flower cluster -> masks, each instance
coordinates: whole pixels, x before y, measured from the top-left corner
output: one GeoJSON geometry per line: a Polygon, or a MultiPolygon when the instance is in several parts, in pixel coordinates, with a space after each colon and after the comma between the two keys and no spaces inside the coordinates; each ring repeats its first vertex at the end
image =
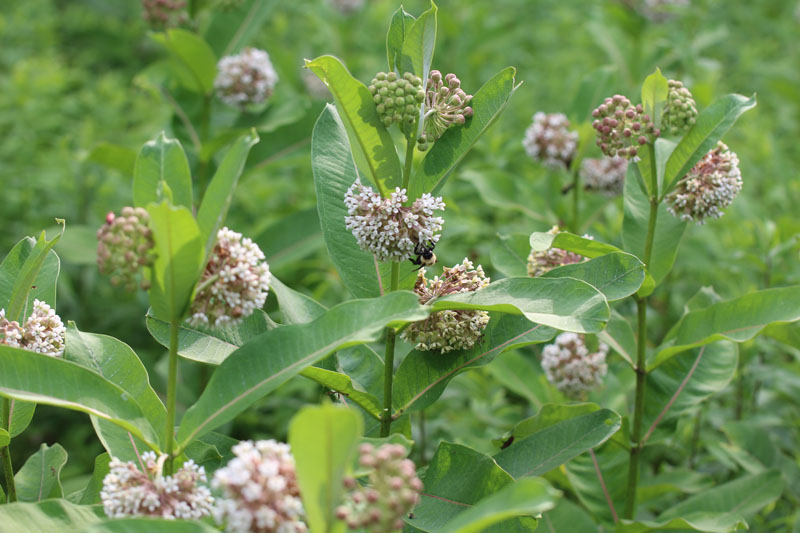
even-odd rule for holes
{"type": "MultiPolygon", "coordinates": [[[[584,261],[586,258],[578,254],[557,248],[550,248],[540,251],[532,250],[528,257],[527,264],[528,275],[532,277],[537,277],[541,276],[555,268],[566,265],[584,261]]],[[[558,226],[554,226],[547,232],[552,235],[556,235],[561,232],[558,226]]],[[[592,236],[584,235],[584,238],[592,239],[592,236]]]]}
{"type": "Polygon", "coordinates": [[[225,227],[218,231],[217,239],[200,281],[191,309],[191,324],[198,326],[211,326],[218,327],[234,324],[261,308],[265,303],[271,279],[269,267],[260,248],[248,238],[225,227]]]}
{"type": "Polygon", "coordinates": [[[704,223],[707,218],[717,219],[723,215],[722,209],[726,208],[741,190],[742,182],[738,157],[723,142],[718,142],[717,146],[702,157],[666,198],[669,211],[683,220],[693,220],[700,224],[704,223]]]}
{"type": "Polygon", "coordinates": [[[448,73],[443,79],[440,71],[432,70],[426,83],[423,131],[418,141],[418,147],[421,151],[425,151],[449,128],[455,125],[463,125],[467,119],[473,115],[473,109],[469,106],[473,96],[466,94],[461,87],[461,82],[454,73],[448,73]]]}
{"type": "Polygon", "coordinates": [[[586,345],[584,336],[576,333],[562,333],[556,337],[555,343],[545,346],[542,352],[542,366],[548,380],[567,396],[573,398],[579,398],[587,391],[600,384],[607,371],[606,358],[608,351],[608,345],[600,343],[596,352],[590,353],[586,345]]]}
{"type": "Polygon", "coordinates": [[[139,286],[144,290],[149,289],[150,281],[141,276],[142,268],[152,266],[154,259],[153,253],[154,243],[152,232],[148,225],[150,216],[146,210],[140,207],[123,207],[120,217],[111,212],[107,214],[105,223],[97,232],[98,243],[97,258],[98,269],[101,273],[109,275],[112,285],[117,286],[122,285],[126,290],[133,291],[139,286]]]}
{"type": "Polygon", "coordinates": [[[0,344],[20,348],[55,357],[63,356],[66,329],[61,319],[47,303],[35,299],[32,312],[22,327],[17,321],[11,321],[6,318],[4,309],[0,309],[0,344]]]}
{"type": "Polygon", "coordinates": [[[394,72],[379,72],[372,80],[368,88],[373,97],[378,115],[387,128],[394,123],[398,124],[403,132],[408,132],[419,116],[420,105],[424,98],[424,92],[422,88],[422,79],[406,71],[401,78],[394,72]]]}
{"type": "Polygon", "coordinates": [[[185,24],[188,20],[185,0],[142,0],[142,16],[146,23],[152,28],[156,30],[162,30],[179,26],[185,24]]]}
{"type": "Polygon", "coordinates": [[[199,519],[210,514],[214,500],[207,486],[201,484],[207,481],[204,468],[198,466],[190,459],[172,476],[164,476],[162,471],[167,455],[161,455],[157,460],[154,452],[145,452],[141,458],[144,471],[140,471],[133,462],[123,462],[114,457],[109,464],[110,471],[103,480],[103,487],[100,495],[106,515],[112,518],[120,518],[128,516],[150,516],[174,519],[199,519]]]}
{"type": "Polygon", "coordinates": [[[220,98],[227,104],[240,109],[244,109],[251,105],[258,105],[270,97],[279,78],[266,51],[253,48],[245,48],[240,54],[225,56],[217,63],[218,72],[214,82],[215,89],[220,98]]]}
{"type": "Polygon", "coordinates": [[[434,210],[443,210],[445,205],[441,197],[434,197],[426,192],[409,207],[402,205],[409,200],[405,189],[398,188],[387,198],[382,198],[378,193],[356,181],[348,190],[343,199],[349,213],[345,218],[346,228],[351,230],[361,248],[375,255],[378,260],[385,261],[402,262],[414,255],[414,247],[420,243],[438,243],[444,220],[440,217],[433,216],[434,210]]]}
{"type": "MultiPolygon", "coordinates": [[[[438,351],[445,353],[454,350],[466,350],[472,348],[481,338],[490,317],[487,311],[453,310],[444,310],[433,313],[424,320],[412,323],[403,331],[402,336],[407,341],[416,343],[416,349],[423,351],[438,351]]],[[[429,280],[425,278],[426,270],[421,268],[413,290],[418,294],[421,304],[425,305],[437,298],[450,294],[475,291],[488,285],[491,281],[485,275],[481,266],[474,268],[473,263],[465,258],[462,263],[450,268],[444,267],[442,275],[429,280]]]]}
{"type": "Polygon", "coordinates": [[[581,165],[580,174],[587,190],[589,190],[612,196],[622,194],[628,163],[627,159],[617,156],[615,157],[589,158],[583,160],[581,165]]]}
{"type": "Polygon", "coordinates": [[[365,5],[365,0],[331,0],[331,5],[344,15],[348,15],[361,9],[365,5]]]}
{"type": "Polygon", "coordinates": [[[303,533],[307,531],[307,525],[302,521],[304,514],[295,472],[295,462],[288,445],[271,440],[243,441],[231,448],[235,456],[225,467],[215,471],[212,486],[224,492],[224,497],[218,501],[214,514],[218,523],[225,524],[225,531],[240,533],[303,533]]]}
{"type": "Polygon", "coordinates": [[[619,156],[629,158],[636,157],[638,152],[637,145],[644,145],[660,135],[660,130],[656,128],[649,115],[643,113],[643,108],[641,104],[633,106],[628,98],[618,94],[610,98],[606,98],[602,104],[591,113],[594,118],[592,125],[597,132],[597,144],[606,156],[610,157],[619,156]]]}
{"type": "Polygon", "coordinates": [[[419,495],[422,489],[422,482],[417,476],[414,463],[406,458],[406,449],[400,444],[385,444],[377,449],[370,444],[363,444],[360,448],[359,464],[363,467],[372,469],[368,477],[368,486],[359,487],[355,479],[345,478],[345,487],[352,490],[347,497],[346,503],[337,509],[337,517],[345,521],[349,529],[357,529],[362,528],[369,533],[388,533],[402,530],[404,526],[403,517],[412,510],[419,500],[419,495]]]}
{"type": "Polygon", "coordinates": [[[530,127],[526,130],[523,145],[528,155],[535,160],[551,168],[558,169],[568,168],[576,152],[578,140],[578,132],[569,130],[570,124],[566,116],[560,113],[548,114],[539,111],[533,115],[533,121],[530,127]]]}
{"type": "Polygon", "coordinates": [[[668,80],[669,91],[662,117],[662,126],[667,129],[671,135],[678,135],[686,131],[694,125],[698,113],[695,102],[690,91],[683,86],[682,82],[675,80],[668,80]]]}

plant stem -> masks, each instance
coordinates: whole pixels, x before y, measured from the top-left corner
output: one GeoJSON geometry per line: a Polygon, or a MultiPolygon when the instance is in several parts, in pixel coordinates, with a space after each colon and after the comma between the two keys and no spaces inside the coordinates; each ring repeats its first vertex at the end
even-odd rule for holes
{"type": "MultiPolygon", "coordinates": [[[[395,328],[387,328],[387,332],[384,362],[384,387],[383,410],[382,414],[380,436],[385,437],[389,436],[391,430],[392,414],[392,400],[393,378],[394,356],[396,333],[395,328]]],[[[399,282],[399,263],[393,262],[392,264],[390,292],[398,290],[399,282]]]]}
{"type": "Polygon", "coordinates": [[[576,167],[572,172],[573,176],[573,184],[572,188],[573,202],[573,225],[572,230],[575,234],[579,234],[580,230],[580,209],[579,207],[580,175],[576,167]]]}
{"type": "Polygon", "coordinates": [[[167,412],[164,443],[165,447],[165,451],[168,457],[164,466],[164,475],[171,475],[173,472],[173,464],[174,458],[173,454],[175,445],[174,438],[175,415],[176,407],[177,385],[178,353],[178,337],[179,325],[177,321],[173,320],[170,324],[170,338],[167,391],[167,412]]]}
{"type": "MultiPolygon", "coordinates": [[[[0,447],[0,460],[2,461],[4,474],[6,483],[7,503],[16,502],[17,498],[16,491],[13,468],[10,453],[10,445],[0,447]]],[[[2,427],[10,432],[11,404],[9,398],[2,398],[2,427]]]]}
{"type": "MultiPolygon", "coordinates": [[[[406,152],[402,184],[402,189],[407,189],[410,181],[411,169],[413,162],[413,160],[415,145],[413,138],[406,138],[406,152]]],[[[412,129],[416,132],[416,127],[412,129]]]]}

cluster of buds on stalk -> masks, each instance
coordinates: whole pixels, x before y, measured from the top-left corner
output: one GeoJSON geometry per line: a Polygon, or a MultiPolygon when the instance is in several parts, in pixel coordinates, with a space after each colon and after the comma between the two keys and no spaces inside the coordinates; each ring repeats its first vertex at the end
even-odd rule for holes
{"type": "Polygon", "coordinates": [[[190,459],[173,475],[163,476],[163,466],[167,456],[162,454],[157,460],[154,452],[145,452],[141,457],[142,471],[132,462],[123,462],[116,458],[112,458],[109,464],[110,471],[105,477],[100,495],[106,515],[111,518],[121,518],[129,516],[149,516],[172,519],[181,519],[194,520],[202,518],[210,514],[214,500],[207,486],[201,484],[207,481],[204,468],[197,465],[190,459]]]}
{"type": "Polygon", "coordinates": [[[225,227],[218,231],[216,241],[197,287],[190,311],[190,321],[193,325],[219,327],[235,324],[249,316],[257,309],[262,308],[266,300],[271,279],[271,274],[263,252],[252,240],[225,227]]]}
{"type": "Polygon", "coordinates": [[[449,73],[443,78],[441,72],[437,70],[432,70],[427,81],[424,100],[423,130],[418,140],[418,149],[424,152],[449,128],[455,125],[463,125],[467,119],[473,115],[473,110],[470,106],[472,96],[465,93],[461,87],[461,83],[455,74],[449,73]]]}
{"type": "Polygon", "coordinates": [[[61,319],[47,303],[35,299],[31,313],[22,326],[15,320],[7,320],[5,309],[0,309],[0,344],[23,349],[55,357],[63,356],[66,329],[61,319]]]}
{"type": "Polygon", "coordinates": [[[224,57],[218,62],[217,67],[218,72],[214,82],[214,87],[218,96],[228,105],[243,110],[250,106],[260,104],[270,97],[278,80],[278,76],[266,51],[253,48],[245,48],[241,53],[224,57]]]}
{"type": "Polygon", "coordinates": [[[618,94],[610,98],[606,98],[602,104],[591,113],[594,118],[592,125],[597,132],[597,144],[605,155],[611,157],[618,156],[630,159],[637,156],[639,146],[653,142],[660,134],[660,130],[656,128],[649,115],[643,113],[643,106],[639,104],[635,106],[624,96],[618,94]]]}
{"type": "MultiPolygon", "coordinates": [[[[425,319],[411,324],[402,332],[402,337],[409,342],[416,343],[416,349],[423,351],[438,351],[445,353],[455,350],[469,350],[481,339],[490,318],[488,312],[477,310],[442,310],[431,314],[425,319]]],[[[451,294],[472,292],[489,285],[490,279],[486,277],[481,266],[475,268],[472,262],[465,258],[462,263],[449,268],[444,267],[442,275],[429,280],[425,276],[425,269],[420,270],[413,291],[418,295],[421,305],[429,304],[437,298],[451,294]]]]}
{"type": "Polygon", "coordinates": [[[394,72],[379,72],[372,80],[368,88],[373,97],[379,117],[387,128],[393,124],[398,124],[404,133],[410,134],[420,112],[420,105],[424,98],[425,94],[422,88],[422,79],[406,71],[401,78],[394,72]]]}
{"type": "Polygon", "coordinates": [[[673,80],[669,80],[668,83],[669,88],[667,100],[662,115],[662,126],[672,135],[679,135],[686,131],[694,125],[696,121],[696,117],[698,113],[695,102],[690,91],[685,87],[681,81],[673,80]]]}
{"type": "Polygon", "coordinates": [[[439,239],[444,219],[434,216],[434,210],[443,210],[445,205],[441,198],[425,193],[408,207],[404,206],[408,199],[405,189],[398,188],[387,198],[382,198],[378,193],[356,181],[346,192],[344,200],[348,213],[345,217],[346,228],[351,230],[359,245],[362,249],[371,253],[380,261],[402,262],[412,257],[416,246],[421,243],[431,243],[435,245],[439,239]]]}
{"type": "Polygon", "coordinates": [[[578,132],[569,130],[570,124],[566,116],[560,113],[546,114],[542,112],[538,112],[533,115],[533,122],[526,132],[522,143],[528,155],[548,167],[556,169],[565,169],[569,167],[575,155],[578,141],[578,132]]]}
{"type": "Polygon", "coordinates": [[[610,196],[622,194],[628,163],[627,159],[617,156],[615,157],[589,158],[583,160],[581,164],[580,175],[587,190],[601,193],[610,196]]]}
{"type": "MultiPolygon", "coordinates": [[[[527,271],[529,276],[534,277],[542,276],[551,270],[558,267],[570,264],[584,262],[587,258],[578,254],[557,248],[549,248],[541,251],[531,250],[527,260],[527,271]]],[[[547,232],[552,235],[556,235],[561,232],[558,226],[554,226],[547,232]]],[[[588,235],[583,235],[584,238],[593,239],[588,235]]]]}
{"type": "Polygon", "coordinates": [[[716,147],[704,155],[678,183],[675,189],[665,197],[669,211],[683,220],[689,221],[693,220],[702,225],[707,218],[716,219],[723,215],[722,210],[730,205],[742,188],[742,179],[737,155],[722,142],[718,142],[716,147]]]}
{"type": "Polygon", "coordinates": [[[607,371],[606,358],[608,351],[608,345],[600,343],[596,352],[590,353],[584,335],[573,333],[562,333],[556,337],[555,342],[544,347],[542,354],[542,366],[549,381],[568,397],[576,399],[582,398],[587,391],[602,383],[602,379],[607,371]]]}
{"type": "Polygon", "coordinates": [[[225,467],[215,472],[212,484],[215,489],[223,491],[224,497],[219,500],[213,512],[217,523],[225,525],[225,531],[233,533],[305,533],[308,529],[303,521],[304,513],[295,471],[295,462],[288,445],[271,440],[243,441],[231,448],[235,456],[225,467]]]}
{"type": "Polygon", "coordinates": [[[107,214],[105,223],[97,232],[98,243],[97,260],[99,271],[110,276],[111,283],[115,286],[123,286],[126,290],[133,291],[139,286],[144,290],[149,290],[150,282],[142,273],[143,268],[152,266],[155,259],[153,252],[154,244],[152,232],[149,226],[149,213],[141,207],[124,207],[118,217],[112,211],[107,214]]]}
{"type": "Polygon", "coordinates": [[[400,444],[385,444],[377,449],[370,444],[363,444],[360,448],[359,463],[361,467],[371,469],[366,486],[360,487],[354,478],[348,478],[344,480],[345,487],[351,491],[346,498],[346,503],[337,509],[337,517],[345,522],[350,529],[362,529],[370,533],[388,533],[402,531],[404,524],[403,517],[407,515],[419,501],[419,496],[423,486],[417,475],[414,463],[406,457],[406,449],[400,444]]]}
{"type": "Polygon", "coordinates": [[[146,23],[154,30],[163,30],[183,25],[188,21],[188,16],[186,10],[187,1],[183,0],[142,0],[142,16],[146,23]]]}

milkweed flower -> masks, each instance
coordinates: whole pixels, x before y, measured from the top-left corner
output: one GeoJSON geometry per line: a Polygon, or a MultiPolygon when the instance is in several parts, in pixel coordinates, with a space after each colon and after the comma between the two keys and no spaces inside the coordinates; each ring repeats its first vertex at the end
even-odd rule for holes
{"type": "Polygon", "coordinates": [[[243,441],[231,448],[235,457],[224,467],[215,472],[212,486],[224,493],[224,497],[219,499],[214,510],[214,516],[217,522],[225,525],[225,531],[235,533],[304,533],[308,528],[303,521],[304,513],[295,471],[295,462],[288,445],[271,440],[255,441],[243,441]]]}
{"type": "Polygon", "coordinates": [[[278,76],[271,62],[267,52],[253,48],[245,48],[241,53],[223,57],[218,63],[217,68],[218,72],[214,82],[214,88],[221,99],[228,105],[242,109],[261,103],[270,97],[278,80],[278,76]]]}
{"type": "Polygon", "coordinates": [[[152,232],[149,226],[149,213],[141,207],[124,207],[118,217],[112,211],[107,214],[105,223],[97,232],[98,243],[97,258],[98,269],[103,274],[109,275],[112,285],[116,286],[123,285],[127,291],[135,291],[138,284],[144,290],[149,289],[150,283],[142,274],[143,268],[152,266],[155,258],[153,253],[154,243],[152,232]]]}
{"type": "Polygon", "coordinates": [[[372,79],[368,88],[373,97],[378,115],[385,126],[389,127],[393,124],[398,124],[403,132],[410,132],[409,128],[414,124],[419,115],[421,103],[425,94],[422,87],[422,80],[408,71],[400,77],[394,72],[380,72],[372,79]]]}
{"type": "Polygon", "coordinates": [[[405,189],[396,188],[388,198],[382,198],[378,193],[356,181],[345,194],[344,202],[349,214],[345,216],[345,225],[353,234],[362,249],[373,254],[380,261],[402,262],[414,255],[414,249],[417,244],[438,243],[444,220],[440,217],[433,216],[435,210],[444,210],[445,204],[441,198],[425,193],[408,207],[403,205],[409,200],[405,189]]]}
{"type": "Polygon", "coordinates": [[[680,81],[670,80],[668,82],[669,89],[667,99],[662,116],[662,123],[663,127],[668,129],[669,133],[673,135],[677,135],[686,131],[694,125],[696,121],[696,117],[698,113],[695,102],[690,91],[680,81]]]}
{"type": "Polygon", "coordinates": [[[11,321],[6,318],[5,309],[0,309],[0,344],[20,348],[55,357],[63,357],[66,330],[61,319],[47,303],[35,299],[31,313],[22,327],[17,321],[11,321]]]}
{"type": "Polygon", "coordinates": [[[448,73],[444,78],[439,70],[432,70],[426,83],[423,114],[423,130],[418,140],[418,149],[424,151],[440,138],[446,130],[454,126],[465,124],[467,118],[473,117],[473,110],[470,104],[473,97],[467,94],[461,87],[461,82],[454,73],[448,73]]]}
{"type": "Polygon", "coordinates": [[[622,194],[628,163],[627,159],[620,157],[603,157],[601,158],[588,158],[583,160],[581,164],[580,175],[585,185],[586,189],[604,194],[610,196],[622,194]]]}
{"type": "Polygon", "coordinates": [[[629,99],[622,95],[618,94],[608,98],[592,112],[593,121],[592,126],[597,132],[597,144],[605,155],[611,157],[618,156],[630,159],[636,157],[638,153],[638,147],[651,142],[660,135],[660,130],[656,128],[649,115],[644,114],[642,104],[632,105],[629,99]]]}
{"type": "Polygon", "coordinates": [[[190,322],[196,326],[209,326],[218,327],[235,324],[249,316],[257,309],[262,308],[266,300],[271,279],[271,274],[263,252],[253,241],[225,227],[218,231],[217,238],[201,278],[190,312],[190,322]]]}
{"type": "Polygon", "coordinates": [[[100,495],[106,515],[111,518],[120,518],[128,516],[149,516],[173,519],[199,519],[210,514],[214,500],[207,486],[203,485],[207,480],[204,468],[197,465],[191,460],[187,461],[173,475],[164,476],[162,471],[167,455],[161,455],[157,460],[154,452],[145,452],[141,457],[144,471],[138,469],[134,462],[123,462],[113,456],[109,464],[110,471],[105,477],[100,495]]]}
{"type": "Polygon", "coordinates": [[[730,205],[742,188],[742,179],[737,155],[722,142],[718,142],[717,146],[703,156],[679,182],[674,190],[666,196],[668,210],[674,215],[686,221],[693,220],[702,225],[707,218],[716,219],[723,215],[723,209],[730,205]]]}
{"type": "Polygon", "coordinates": [[[608,350],[608,345],[600,343],[596,352],[590,353],[583,335],[567,332],[557,336],[554,343],[545,346],[542,352],[542,366],[549,381],[568,397],[579,398],[587,391],[602,383],[602,379],[607,372],[606,358],[608,350]]]}
{"type": "Polygon", "coordinates": [[[158,30],[162,30],[179,26],[188,22],[188,15],[186,11],[186,0],[142,0],[142,16],[146,23],[152,28],[158,30]]]}
{"type": "MultiPolygon", "coordinates": [[[[488,312],[477,310],[442,310],[431,314],[426,319],[412,323],[403,331],[402,337],[409,342],[416,343],[416,349],[423,351],[438,351],[445,353],[454,350],[466,350],[472,348],[481,338],[490,318],[488,312]]],[[[429,280],[425,278],[426,269],[420,269],[414,289],[422,305],[428,304],[437,298],[451,294],[475,291],[489,285],[490,279],[486,277],[481,266],[475,268],[472,262],[465,258],[461,263],[450,268],[444,267],[442,275],[429,280]]]]}
{"type": "MultiPolygon", "coordinates": [[[[552,247],[545,250],[538,251],[532,250],[528,257],[527,264],[527,271],[529,276],[534,277],[538,277],[543,275],[555,268],[566,265],[583,262],[588,259],[581,255],[561,249],[552,247]]],[[[558,226],[554,226],[547,232],[552,235],[556,235],[561,232],[558,226]]],[[[589,235],[583,235],[584,238],[593,239],[589,235]]]]}
{"type": "Polygon", "coordinates": [[[523,144],[527,154],[532,158],[550,168],[559,169],[565,169],[569,167],[577,148],[578,132],[569,130],[570,124],[566,116],[560,113],[546,114],[542,112],[538,112],[533,115],[533,121],[526,131],[523,144]]]}
{"type": "Polygon", "coordinates": [[[385,444],[377,448],[369,444],[362,444],[359,451],[359,463],[361,467],[371,469],[365,486],[359,486],[354,478],[346,478],[343,483],[350,491],[346,498],[345,504],[337,508],[337,517],[345,521],[349,529],[363,529],[371,533],[388,533],[402,530],[404,526],[403,517],[407,515],[418,502],[423,485],[417,475],[414,463],[406,457],[406,448],[398,444],[385,444]]]}

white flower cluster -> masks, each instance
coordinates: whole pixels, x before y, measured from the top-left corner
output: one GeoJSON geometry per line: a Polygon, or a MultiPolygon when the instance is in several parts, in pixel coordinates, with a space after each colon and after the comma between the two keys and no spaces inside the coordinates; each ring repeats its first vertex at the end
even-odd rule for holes
{"type": "Polygon", "coordinates": [[[403,518],[418,502],[423,486],[417,475],[414,463],[406,457],[406,448],[398,444],[385,444],[376,449],[370,444],[363,444],[360,448],[359,463],[362,467],[372,469],[368,477],[368,486],[359,487],[355,479],[349,478],[344,479],[345,487],[351,490],[346,499],[346,503],[337,509],[337,517],[345,521],[349,529],[362,529],[370,533],[387,533],[401,531],[404,526],[403,518]]]}
{"type": "Polygon", "coordinates": [[[709,218],[716,219],[723,215],[722,209],[730,205],[742,188],[742,179],[737,155],[722,142],[718,142],[717,146],[706,154],[702,158],[677,185],[675,190],[666,196],[669,212],[685,221],[693,220],[702,225],[709,218]]]}
{"type": "Polygon", "coordinates": [[[173,476],[162,476],[163,463],[168,456],[162,455],[157,460],[154,452],[145,452],[142,457],[144,472],[139,470],[133,462],[123,462],[114,457],[109,464],[110,471],[103,480],[103,488],[100,495],[106,515],[112,518],[120,518],[128,516],[150,516],[173,519],[199,519],[210,514],[214,500],[208,487],[200,484],[207,481],[205,471],[191,460],[187,461],[173,476]]]}
{"type": "Polygon", "coordinates": [[[271,279],[269,267],[260,248],[248,238],[225,227],[218,231],[217,239],[198,286],[198,291],[192,304],[190,322],[196,326],[209,326],[218,327],[234,324],[261,308],[265,303],[271,279]]]}
{"type": "MultiPolygon", "coordinates": [[[[490,318],[487,311],[453,310],[444,310],[433,313],[424,320],[412,323],[403,331],[402,336],[407,341],[416,343],[416,349],[423,351],[438,351],[445,353],[454,350],[466,350],[472,348],[481,338],[490,318]]],[[[430,280],[425,279],[425,269],[420,270],[414,289],[423,305],[437,298],[450,294],[476,291],[490,284],[490,279],[486,277],[481,266],[475,268],[472,262],[465,258],[462,263],[450,268],[444,267],[442,276],[437,276],[430,280]]]]}
{"type": "Polygon", "coordinates": [[[552,114],[546,114],[542,112],[538,112],[533,115],[533,124],[526,130],[523,145],[528,155],[532,158],[551,168],[562,169],[569,167],[577,149],[578,133],[569,129],[570,124],[566,116],[560,113],[552,114]]]}
{"type": "Polygon", "coordinates": [[[346,228],[351,230],[361,248],[375,255],[378,260],[385,261],[402,262],[414,255],[415,246],[420,243],[438,243],[444,220],[440,217],[433,217],[434,210],[443,210],[445,205],[441,198],[425,193],[409,207],[402,205],[409,200],[405,189],[396,188],[389,198],[382,198],[378,193],[356,181],[348,190],[343,199],[349,213],[345,218],[346,228]]]}
{"type": "Polygon", "coordinates": [[[580,175],[587,189],[610,196],[622,194],[628,163],[627,159],[617,156],[613,157],[589,158],[583,160],[581,166],[580,175]]]}
{"type": "Polygon", "coordinates": [[[586,345],[584,336],[576,333],[562,333],[556,337],[555,342],[544,347],[542,354],[542,366],[548,380],[566,395],[572,398],[579,398],[587,391],[600,384],[607,371],[606,358],[608,346],[600,342],[597,352],[590,353],[586,345]]]}
{"type": "Polygon", "coordinates": [[[0,309],[0,344],[20,348],[55,357],[62,357],[64,350],[64,341],[66,330],[61,319],[48,304],[35,299],[31,314],[22,326],[16,321],[9,321],[5,315],[5,309],[0,309]]]}
{"type": "Polygon", "coordinates": [[[224,467],[214,473],[213,487],[224,491],[225,497],[219,500],[214,512],[215,518],[219,524],[225,524],[225,531],[239,533],[303,533],[307,531],[307,525],[302,521],[304,514],[295,472],[295,464],[288,445],[271,440],[243,441],[232,448],[235,457],[224,467]]]}
{"type": "MultiPolygon", "coordinates": [[[[587,260],[584,256],[558,248],[548,248],[547,250],[539,251],[532,250],[528,257],[527,264],[527,271],[529,276],[533,277],[537,277],[541,276],[555,268],[569,264],[577,263],[587,260]]],[[[547,232],[553,235],[560,233],[559,226],[554,226],[547,232]]],[[[593,239],[588,235],[583,235],[584,238],[593,239]]]]}
{"type": "Polygon", "coordinates": [[[270,60],[267,52],[253,48],[245,48],[240,54],[225,56],[217,64],[218,73],[214,82],[215,89],[220,98],[229,105],[243,109],[251,105],[258,104],[270,97],[278,80],[278,76],[270,60]]]}

